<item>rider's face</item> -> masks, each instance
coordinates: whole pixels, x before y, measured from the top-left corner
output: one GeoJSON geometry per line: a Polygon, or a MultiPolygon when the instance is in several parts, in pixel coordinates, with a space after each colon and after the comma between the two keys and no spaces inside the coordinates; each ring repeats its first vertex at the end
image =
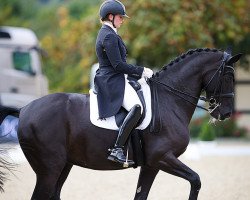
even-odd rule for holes
{"type": "Polygon", "coordinates": [[[114,15],[116,16],[110,15],[109,18],[111,20],[113,20],[114,17],[114,24],[117,29],[120,28],[121,24],[122,25],[124,18],[123,16],[119,15],[114,15]]]}
{"type": "Polygon", "coordinates": [[[114,23],[116,27],[116,28],[120,28],[120,27],[122,24],[124,19],[123,16],[119,15],[115,15],[114,22],[114,23]]]}

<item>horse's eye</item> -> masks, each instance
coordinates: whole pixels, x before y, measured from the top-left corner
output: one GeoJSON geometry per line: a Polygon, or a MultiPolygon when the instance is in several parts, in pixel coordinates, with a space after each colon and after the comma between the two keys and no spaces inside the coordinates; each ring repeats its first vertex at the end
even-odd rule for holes
{"type": "Polygon", "coordinates": [[[225,82],[230,83],[228,82],[232,82],[233,78],[232,76],[227,76],[226,78],[225,76],[225,80],[224,78],[225,82]]]}

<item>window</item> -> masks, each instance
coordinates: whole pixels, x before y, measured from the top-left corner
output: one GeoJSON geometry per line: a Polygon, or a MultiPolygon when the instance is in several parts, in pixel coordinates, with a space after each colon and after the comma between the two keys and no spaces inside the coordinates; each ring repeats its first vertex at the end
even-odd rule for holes
{"type": "Polygon", "coordinates": [[[0,38],[8,39],[12,38],[11,37],[9,33],[2,30],[0,30],[0,38]]]}
{"type": "Polygon", "coordinates": [[[18,70],[30,73],[32,72],[31,63],[31,57],[29,52],[13,52],[13,58],[14,68],[18,70]]]}

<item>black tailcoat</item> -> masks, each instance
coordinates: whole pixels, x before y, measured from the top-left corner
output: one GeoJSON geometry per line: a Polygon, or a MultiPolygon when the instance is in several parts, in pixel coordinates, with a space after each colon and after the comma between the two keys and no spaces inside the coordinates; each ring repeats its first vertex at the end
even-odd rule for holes
{"type": "Polygon", "coordinates": [[[128,74],[128,76],[132,77],[138,80],[142,77],[143,67],[131,65],[126,63],[126,59],[127,51],[126,47],[120,36],[116,34],[114,30],[110,27],[106,25],[103,25],[98,34],[96,42],[96,53],[98,58],[99,64],[99,69],[98,69],[94,80],[95,84],[95,88],[97,92],[98,105],[99,111],[99,118],[105,118],[110,117],[116,114],[119,110],[121,108],[124,96],[125,83],[125,79],[124,74],[128,74]]]}

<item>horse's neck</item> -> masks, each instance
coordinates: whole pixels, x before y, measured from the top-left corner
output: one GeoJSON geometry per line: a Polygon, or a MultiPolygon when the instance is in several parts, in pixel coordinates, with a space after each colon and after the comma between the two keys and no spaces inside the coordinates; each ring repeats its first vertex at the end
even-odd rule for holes
{"type": "MultiPolygon", "coordinates": [[[[186,93],[196,97],[200,96],[202,85],[202,75],[203,71],[202,66],[200,66],[199,62],[202,63],[201,59],[195,63],[194,59],[198,59],[196,55],[196,57],[188,59],[184,62],[180,62],[174,65],[169,67],[162,72],[159,77],[161,81],[170,86],[178,90],[186,93]]],[[[172,93],[170,92],[164,92],[164,88],[161,88],[162,90],[160,97],[161,101],[166,103],[166,113],[170,110],[175,111],[175,115],[179,115],[178,118],[189,123],[195,109],[195,106],[188,102],[189,101],[197,105],[198,100],[177,92],[172,93]],[[176,95],[179,95],[188,100],[186,101],[176,95]]],[[[162,87],[161,85],[157,87],[162,87]]]]}

